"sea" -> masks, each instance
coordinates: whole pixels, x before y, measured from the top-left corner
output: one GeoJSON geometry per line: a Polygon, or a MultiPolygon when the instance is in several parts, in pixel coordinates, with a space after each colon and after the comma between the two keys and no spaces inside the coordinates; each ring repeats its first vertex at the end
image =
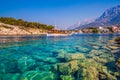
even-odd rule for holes
{"type": "Polygon", "coordinates": [[[52,36],[54,37],[40,36],[1,36],[0,39],[0,80],[120,80],[119,77],[119,68],[117,67],[118,63],[117,62],[120,56],[120,46],[114,42],[115,38],[120,36],[120,34],[78,34],[74,35],[61,37],[57,36],[58,37],[52,36]]]}

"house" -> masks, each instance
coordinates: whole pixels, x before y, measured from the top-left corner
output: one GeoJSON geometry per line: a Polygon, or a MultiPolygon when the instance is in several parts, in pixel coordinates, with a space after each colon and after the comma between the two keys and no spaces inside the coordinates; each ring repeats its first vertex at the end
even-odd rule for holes
{"type": "Polygon", "coordinates": [[[99,30],[99,32],[102,33],[109,33],[111,31],[106,27],[101,27],[100,25],[99,30]]]}

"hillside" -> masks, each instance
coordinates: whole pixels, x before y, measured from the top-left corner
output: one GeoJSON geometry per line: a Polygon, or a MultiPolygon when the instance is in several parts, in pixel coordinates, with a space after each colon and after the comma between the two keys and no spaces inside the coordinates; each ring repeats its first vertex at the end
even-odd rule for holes
{"type": "Polygon", "coordinates": [[[115,7],[113,7],[111,8],[106,10],[102,15],[95,20],[95,21],[88,24],[83,25],[76,28],[74,29],[79,29],[91,27],[97,27],[102,26],[103,27],[115,25],[120,26],[120,5],[119,5],[115,7]]]}
{"type": "Polygon", "coordinates": [[[37,34],[44,34],[48,31],[53,29],[54,27],[55,26],[42,24],[35,22],[28,22],[21,19],[15,20],[17,19],[11,18],[1,17],[0,20],[0,35],[29,35],[34,34],[32,35],[37,34]]]}

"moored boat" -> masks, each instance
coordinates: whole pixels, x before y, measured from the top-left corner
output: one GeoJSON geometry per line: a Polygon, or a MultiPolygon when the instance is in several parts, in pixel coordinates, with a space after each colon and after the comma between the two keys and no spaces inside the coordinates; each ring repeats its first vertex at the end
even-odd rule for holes
{"type": "Polygon", "coordinates": [[[63,33],[47,33],[47,36],[69,36],[71,34],[63,33]]]}

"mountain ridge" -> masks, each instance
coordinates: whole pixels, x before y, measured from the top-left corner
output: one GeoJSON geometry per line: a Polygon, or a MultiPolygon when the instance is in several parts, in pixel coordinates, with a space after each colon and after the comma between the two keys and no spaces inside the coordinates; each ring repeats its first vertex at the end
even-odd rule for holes
{"type": "Polygon", "coordinates": [[[115,25],[118,26],[120,26],[120,5],[117,5],[117,6],[110,8],[104,11],[104,12],[101,16],[96,19],[95,20],[95,21],[88,24],[83,25],[73,29],[80,29],[92,27],[97,27],[101,26],[102,27],[115,25]]]}

